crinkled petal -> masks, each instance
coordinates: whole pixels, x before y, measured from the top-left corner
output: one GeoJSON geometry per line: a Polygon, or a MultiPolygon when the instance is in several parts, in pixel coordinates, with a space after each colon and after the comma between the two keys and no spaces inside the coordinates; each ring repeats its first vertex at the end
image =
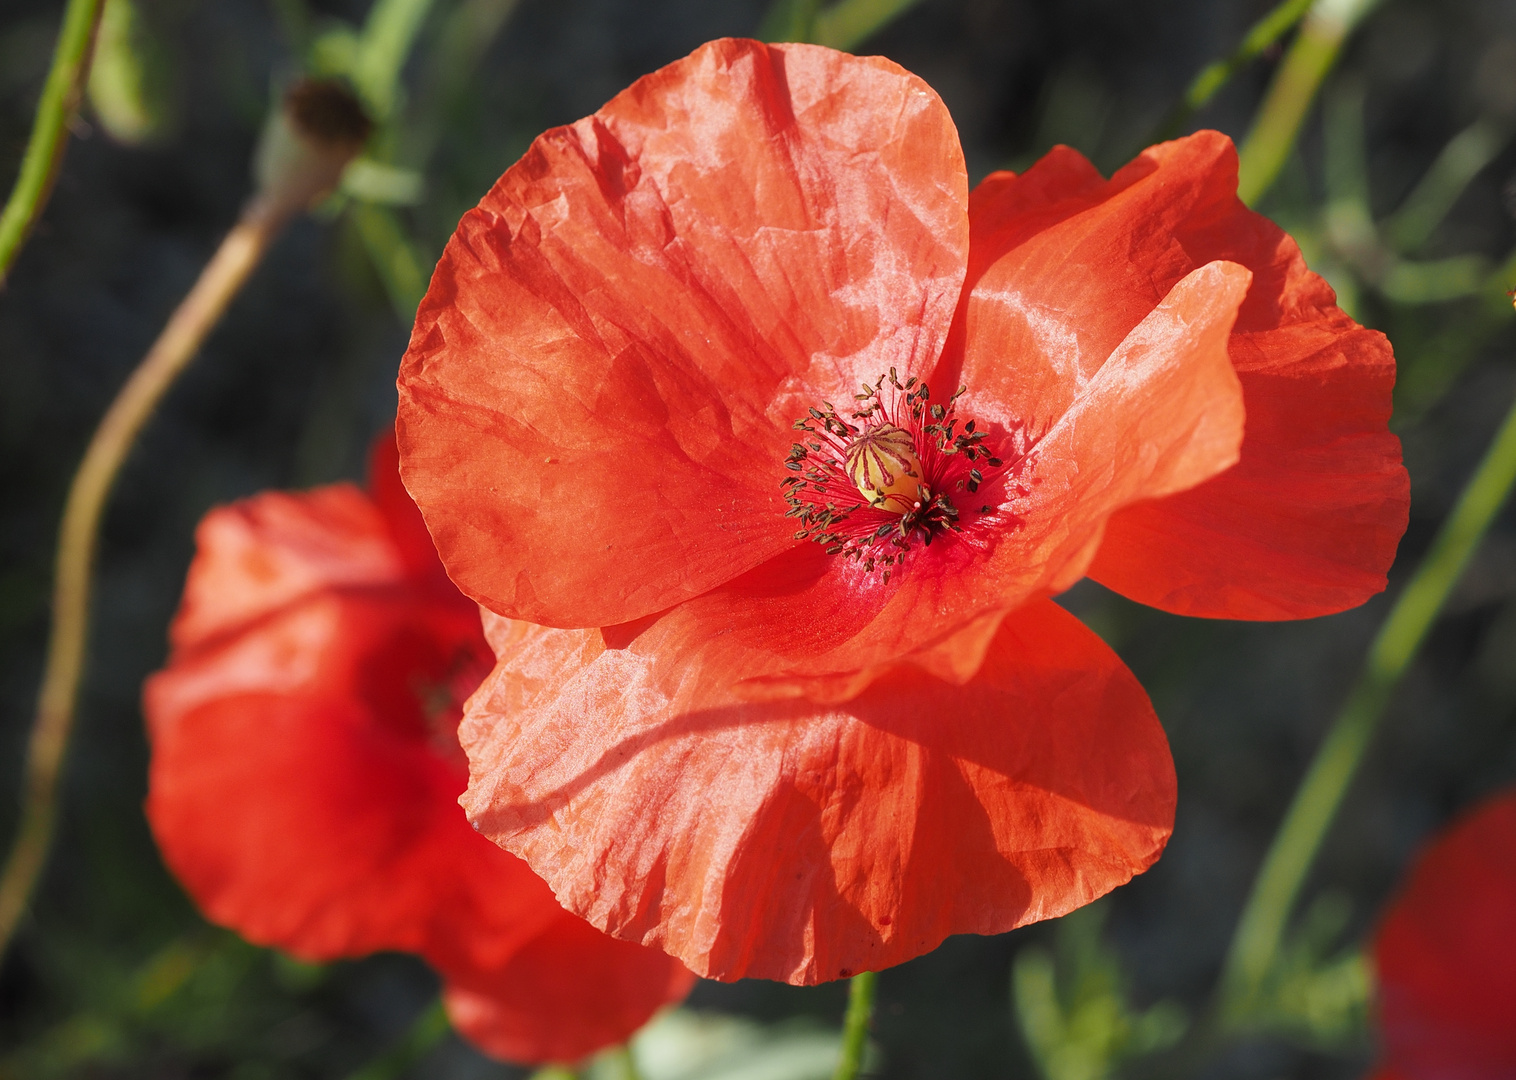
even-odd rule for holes
{"type": "Polygon", "coordinates": [[[399,435],[406,485],[419,503],[453,580],[495,612],[557,626],[609,625],[639,618],[706,591],[794,545],[777,484],[796,418],[826,398],[842,399],[887,368],[924,372],[940,351],[961,286],[967,249],[967,182],[957,136],[944,105],[925,83],[881,57],[855,57],[815,47],[723,39],[639,81],[587,120],[545,133],[461,224],[437,268],[401,369],[399,435]]]}
{"type": "Polygon", "coordinates": [[[1156,860],[1171,830],[1176,785],[1166,740],[1141,686],[1115,655],[1075,618],[1044,599],[1005,619],[974,679],[958,687],[900,667],[842,706],[826,707],[799,700],[754,703],[687,683],[670,695],[635,650],[606,648],[595,631],[558,631],[497,619],[485,620],[500,662],[469,704],[459,733],[471,758],[471,785],[462,802],[481,831],[531,862],[567,908],[617,936],[666,949],[701,974],[723,979],[756,976],[807,984],[889,966],[929,951],[952,932],[994,933],[1072,910],[1124,882],[1156,860]]]}
{"type": "Polygon", "coordinates": [[[1388,429],[1394,357],[1383,334],[1354,325],[1334,307],[1326,285],[1306,271],[1294,252],[1299,273],[1326,311],[1304,325],[1234,335],[1232,349],[1244,391],[1249,431],[1237,467],[1194,490],[1114,515],[1089,575],[1132,599],[1183,615],[1259,620],[1313,617],[1351,608],[1383,590],[1409,511],[1409,478],[1402,464],[1399,441],[1388,429]]]}
{"type": "Polygon", "coordinates": [[[693,986],[696,976],[664,952],[609,937],[583,920],[560,910],[553,922],[490,977],[457,979],[444,969],[448,983],[443,994],[449,1017],[455,1029],[488,1054],[518,1063],[575,1062],[600,1049],[626,1041],[661,1007],[682,1000],[693,986]]]}
{"type": "Polygon", "coordinates": [[[1516,790],[1491,799],[1463,817],[1421,854],[1376,934],[1374,944],[1381,1036],[1387,1063],[1412,1080],[1485,1080],[1516,1075],[1516,937],[1511,930],[1516,913],[1516,790]]]}
{"type": "Polygon", "coordinates": [[[968,282],[943,367],[969,386],[967,407],[1045,425],[1096,371],[1109,351],[1173,284],[1202,264],[1221,259],[1247,267],[1255,275],[1229,344],[1247,409],[1247,436],[1237,467],[1189,491],[1123,511],[1112,518],[1090,575],[1125,595],[1180,614],[1255,619],[1307,617],[1352,607],[1382,588],[1408,513],[1408,483],[1397,440],[1387,429],[1395,362],[1384,335],[1359,327],[1336,307],[1330,287],[1309,271],[1292,239],[1236,199],[1236,152],[1224,135],[1204,132],[1150,149],[1107,182],[1074,151],[1059,147],[1021,177],[994,173],[971,196],[972,238],[968,282]]]}
{"type": "Polygon", "coordinates": [[[714,684],[739,684],[748,696],[806,695],[813,700],[845,700],[903,656],[940,678],[961,682],[975,672],[999,618],[1034,596],[1065,589],[1084,573],[1109,516],[1122,507],[1196,484],[1235,463],[1244,422],[1240,391],[1227,354],[1228,333],[1248,283],[1248,272],[1235,264],[1213,263],[1186,276],[1126,338],[1040,441],[1019,481],[1025,490],[982,491],[994,513],[981,521],[971,511],[963,534],[947,533],[928,547],[918,545],[886,585],[850,559],[827,556],[819,544],[805,544],[649,623],[606,631],[659,662],[669,681],[702,678],[714,684]]]}

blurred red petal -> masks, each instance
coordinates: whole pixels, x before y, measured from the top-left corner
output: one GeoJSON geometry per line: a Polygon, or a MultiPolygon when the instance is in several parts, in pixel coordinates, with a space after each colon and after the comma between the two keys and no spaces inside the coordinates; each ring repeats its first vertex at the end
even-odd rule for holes
{"type": "Polygon", "coordinates": [[[1373,947],[1379,982],[1378,1005],[1383,1050],[1387,1065],[1411,1080],[1496,1080],[1516,1076],[1516,858],[1516,791],[1510,791],[1482,803],[1443,832],[1420,854],[1377,931],[1373,947]]]}
{"type": "Polygon", "coordinates": [[[502,961],[554,916],[552,897],[525,865],[474,834],[454,804],[462,777],[401,734],[380,729],[357,703],[340,697],[287,697],[243,693],[176,717],[156,728],[147,812],[165,860],[211,920],[236,929],[255,943],[277,946],[309,960],[329,960],[393,948],[486,967],[502,961]]]}
{"type": "Polygon", "coordinates": [[[995,933],[1071,910],[1124,882],[1157,859],[1171,828],[1176,790],[1167,744],[1142,688],[1101,640],[1055,604],[1038,600],[1005,620],[976,678],[958,688],[905,669],[893,672],[841,707],[825,708],[802,701],[752,703],[685,684],[669,696],[635,650],[604,648],[596,631],[555,631],[497,619],[486,621],[501,663],[472,700],[460,734],[470,755],[472,781],[463,805],[483,832],[527,859],[571,910],[620,937],[660,946],[702,974],[725,979],[752,975],[809,984],[895,964],[930,950],[951,932],[995,933]]]}
{"type": "Polygon", "coordinates": [[[880,57],[859,58],[815,47],[723,39],[647,76],[584,121],[545,133],[461,224],[436,271],[401,370],[399,429],[406,485],[422,508],[454,580],[493,611],[552,625],[587,626],[627,622],[699,594],[795,545],[777,484],[796,418],[824,399],[841,400],[891,366],[923,372],[939,352],[959,290],[967,247],[967,183],[955,129],[941,100],[920,80],[880,57]]]}
{"type": "Polygon", "coordinates": [[[405,568],[373,503],[353,485],[335,484],[301,496],[274,492],[208,513],[196,529],[198,555],[191,566],[181,604],[171,628],[171,641],[176,648],[194,647],[226,632],[235,631],[318,592],[331,588],[393,585],[404,580],[405,568]]]}
{"type": "Polygon", "coordinates": [[[456,802],[467,776],[455,733],[459,702],[475,687],[489,660],[476,608],[448,582],[394,473],[394,454],[381,445],[375,456],[375,501],[345,484],[300,495],[266,494],[211,513],[203,522],[168,667],[150,679],[143,695],[152,749],[147,815],[166,861],[208,917],[254,940],[316,961],[391,949],[418,952],[475,997],[500,996],[492,1008],[537,1039],[518,1046],[572,1047],[575,1058],[628,1035],[638,1019],[686,992],[692,977],[664,954],[612,940],[562,912],[547,885],[522,862],[475,833],[456,802]],[[557,947],[566,949],[548,999],[510,981],[548,971],[557,947]]]}
{"type": "Polygon", "coordinates": [[[660,951],[611,938],[583,920],[560,911],[552,924],[489,978],[460,981],[448,981],[444,995],[449,1017],[456,1029],[485,1052],[507,1060],[528,1063],[551,1062],[572,1063],[600,1049],[626,1041],[662,1006],[684,999],[696,977],[678,961],[660,951]]]}
{"type": "Polygon", "coordinates": [[[382,434],[373,441],[369,457],[368,495],[383,521],[410,575],[418,580],[429,581],[449,592],[456,592],[456,588],[449,583],[421,514],[401,482],[398,447],[393,431],[382,434]]]}
{"type": "Polygon", "coordinates": [[[199,549],[174,628],[175,653],[168,668],[149,679],[143,698],[153,750],[147,811],[165,858],[209,916],[257,941],[317,959],[399,948],[484,966],[500,962],[556,910],[548,891],[520,864],[477,837],[454,803],[466,780],[462,755],[450,749],[453,719],[431,724],[416,693],[429,687],[452,699],[448,680],[483,670],[488,656],[475,609],[433,570],[416,582],[374,506],[360,491],[344,485],[300,495],[269,493],[208,514],[198,533],[199,549]]]}

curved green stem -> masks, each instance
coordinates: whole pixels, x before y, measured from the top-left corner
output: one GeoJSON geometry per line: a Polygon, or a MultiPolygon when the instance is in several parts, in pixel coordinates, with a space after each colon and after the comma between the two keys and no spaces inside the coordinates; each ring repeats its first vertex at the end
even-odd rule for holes
{"type": "Polygon", "coordinates": [[[353,77],[367,104],[379,119],[387,119],[394,110],[398,98],[400,74],[422,25],[430,11],[434,0],[376,0],[369,12],[362,33],[357,64],[353,77]]]}
{"type": "Polygon", "coordinates": [[[823,9],[820,0],[774,0],[758,29],[758,37],[769,42],[809,42],[844,51],[851,51],[896,18],[917,4],[920,0],[838,0],[823,9]]]}
{"type": "Polygon", "coordinates": [[[18,177],[0,219],[0,286],[4,282],[29,233],[45,205],[67,144],[67,129],[79,103],[87,78],[93,42],[105,0],[69,0],[49,71],[38,106],[18,177]]]}
{"type": "Polygon", "coordinates": [[[1421,247],[1432,235],[1476,176],[1495,159],[1510,141],[1510,129],[1504,122],[1481,116],[1449,141],[1419,182],[1394,213],[1384,223],[1384,233],[1399,250],[1410,254],[1421,247]]]}
{"type": "Polygon", "coordinates": [[[464,0],[447,14],[435,41],[424,57],[413,105],[409,110],[397,159],[418,169],[425,169],[447,125],[448,115],[468,99],[479,65],[517,8],[519,0],[464,0]]]}
{"type": "Polygon", "coordinates": [[[1227,57],[1214,61],[1201,70],[1190,83],[1184,95],[1155,132],[1150,142],[1158,142],[1177,137],[1196,112],[1202,108],[1245,66],[1260,55],[1304,18],[1313,0],[1284,0],[1252,26],[1234,51],[1227,57]]]}
{"type": "Polygon", "coordinates": [[[867,1043],[868,1032],[872,1019],[877,973],[866,971],[851,977],[848,1004],[844,1019],[839,1060],[832,1080],[853,1080],[861,1074],[867,1043]]]}
{"type": "Polygon", "coordinates": [[[359,202],[351,208],[353,223],[401,323],[407,325],[414,321],[418,306],[425,294],[427,286],[426,260],[419,253],[408,237],[396,214],[388,208],[359,202]]]}
{"type": "Polygon", "coordinates": [[[1372,644],[1362,673],[1313,760],[1263,863],[1233,939],[1220,984],[1220,1021],[1234,1024],[1258,1003],[1301,887],[1394,690],[1516,480],[1516,407],[1514,403],[1496,436],[1415,574],[1404,588],[1372,644]]]}
{"type": "Polygon", "coordinates": [[[769,42],[811,42],[821,0],[773,0],[760,25],[757,35],[761,40],[769,42]]]}
{"type": "Polygon", "coordinates": [[[1298,34],[1275,75],[1253,125],[1240,149],[1239,197],[1251,207],[1270,189],[1295,145],[1302,122],[1328,72],[1332,68],[1350,31],[1375,7],[1379,0],[1315,0],[1298,34]]]}
{"type": "Polygon", "coordinates": [[[844,51],[851,51],[916,4],[920,0],[840,0],[818,13],[813,22],[811,42],[844,51]]]}

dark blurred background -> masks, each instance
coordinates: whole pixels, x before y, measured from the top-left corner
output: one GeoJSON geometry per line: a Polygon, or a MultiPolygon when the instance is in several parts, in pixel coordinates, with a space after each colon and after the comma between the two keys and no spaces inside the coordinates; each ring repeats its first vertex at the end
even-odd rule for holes
{"type": "MultiPolygon", "coordinates": [[[[391,159],[424,175],[419,195],[404,172],[373,181],[388,206],[347,197],[289,229],[147,430],[125,472],[106,521],[89,670],[67,773],[62,827],[41,889],[0,974],[0,1077],[339,1077],[380,1053],[432,997],[436,982],[419,962],[388,956],[316,969],[251,947],[204,923],[162,867],[141,816],[146,760],[137,688],[165,656],[165,632],[192,549],[192,527],[208,507],[266,488],[307,486],[360,474],[366,442],[391,418],[407,303],[457,219],[542,129],[586,115],[632,80],[716,36],[755,34],[765,9],[759,0],[494,0],[500,26],[459,92],[429,83],[426,59],[458,2],[439,0],[422,31],[391,159]],[[414,245],[383,261],[386,226],[398,226],[414,245]]],[[[365,0],[135,0],[137,60],[83,112],[50,205],[0,297],[0,789],[14,791],[40,674],[55,533],[67,482],[96,421],[234,218],[249,189],[249,159],[271,96],[337,19],[361,26],[365,0]]],[[[885,1077],[1099,1077],[1070,1058],[1041,1075],[1012,1005],[1012,970],[1019,953],[1025,993],[1052,970],[1068,1009],[1119,986],[1154,1042],[1202,1006],[1256,867],[1299,777],[1358,668],[1387,600],[1314,622],[1253,625],[1188,621],[1134,606],[1086,582],[1063,599],[1112,643],[1149,689],[1172,742],[1181,787],[1175,837],[1156,868],[1081,916],[995,938],[962,938],[882,976],[876,1031],[885,1077]]],[[[1516,4],[1509,0],[1384,0],[1354,33],[1279,182],[1260,207],[1292,231],[1356,317],[1391,334],[1401,366],[1396,422],[1413,480],[1413,510],[1390,590],[1415,566],[1516,392],[1516,322],[1495,283],[1513,251],[1516,157],[1516,4]],[[1487,165],[1442,193],[1451,210],[1432,229],[1394,214],[1454,136],[1474,130],[1487,165]],[[1396,246],[1407,273],[1387,273],[1380,243],[1396,246]]],[[[1271,1027],[1210,1062],[1206,1077],[1359,1077],[1373,1054],[1355,949],[1417,843],[1458,809],[1516,777],[1516,523],[1508,510],[1485,542],[1390,711],[1312,877],[1304,923],[1324,965],[1271,1027]]],[[[1021,168],[1058,141],[1080,148],[1108,173],[1139,149],[1198,69],[1231,49],[1270,4],[1256,0],[924,0],[857,49],[886,54],[932,83],[953,110],[975,180],[994,168],[1021,168]]],[[[0,183],[14,178],[62,11],[59,0],[6,0],[0,7],[0,183]]],[[[845,988],[701,984],[690,1005],[773,1023],[798,1016],[836,1024],[845,988]]],[[[1241,139],[1278,60],[1277,49],[1246,69],[1194,120],[1241,139]]],[[[516,1075],[447,1040],[408,1075],[451,1078],[516,1075]]],[[[0,798],[0,829],[10,838],[16,800],[0,798]]]]}

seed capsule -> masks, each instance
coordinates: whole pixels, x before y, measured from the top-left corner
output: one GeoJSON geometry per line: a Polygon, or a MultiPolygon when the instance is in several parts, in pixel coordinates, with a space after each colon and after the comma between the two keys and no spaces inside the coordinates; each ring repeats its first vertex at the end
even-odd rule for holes
{"type": "Polygon", "coordinates": [[[883,423],[867,429],[851,441],[846,450],[843,463],[847,474],[863,497],[874,507],[903,515],[919,503],[925,503],[931,497],[923,479],[923,471],[910,433],[899,426],[883,423]]]}

